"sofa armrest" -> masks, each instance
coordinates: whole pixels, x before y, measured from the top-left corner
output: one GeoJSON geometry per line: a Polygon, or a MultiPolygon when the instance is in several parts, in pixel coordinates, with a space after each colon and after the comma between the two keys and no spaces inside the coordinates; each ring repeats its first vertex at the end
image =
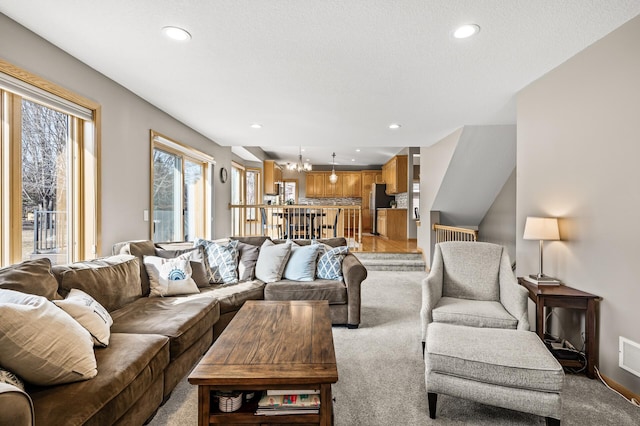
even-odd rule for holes
{"type": "Polygon", "coordinates": [[[356,256],[349,252],[345,257],[342,264],[342,272],[347,289],[348,307],[348,321],[347,326],[356,327],[360,324],[361,298],[361,283],[367,278],[367,271],[356,256]]]}
{"type": "Polygon", "coordinates": [[[5,383],[0,383],[0,425],[31,426],[35,425],[32,401],[28,394],[13,385],[5,383]]]}
{"type": "Polygon", "coordinates": [[[530,326],[528,316],[528,291],[523,287],[519,285],[515,276],[512,270],[509,258],[507,254],[503,253],[501,260],[499,272],[500,301],[505,308],[512,316],[518,320],[517,330],[522,330],[529,331],[530,326]]]}

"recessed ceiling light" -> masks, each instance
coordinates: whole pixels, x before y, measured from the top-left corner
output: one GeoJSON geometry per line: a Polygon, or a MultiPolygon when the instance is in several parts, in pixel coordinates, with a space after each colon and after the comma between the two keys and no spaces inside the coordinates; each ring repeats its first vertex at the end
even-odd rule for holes
{"type": "Polygon", "coordinates": [[[391,129],[398,129],[402,126],[401,125],[396,123],[393,123],[388,126],[390,130],[391,129]]]}
{"type": "Polygon", "coordinates": [[[171,26],[167,26],[162,28],[162,32],[168,37],[174,40],[179,41],[186,41],[191,39],[191,34],[184,29],[177,27],[171,26]]]}
{"type": "Polygon", "coordinates": [[[353,162],[357,161],[355,159],[351,159],[352,163],[353,162]]]}
{"type": "Polygon", "coordinates": [[[360,152],[361,150],[360,149],[356,149],[356,152],[360,152]]]}
{"type": "Polygon", "coordinates": [[[250,127],[254,129],[261,129],[262,127],[262,125],[258,123],[252,123],[250,127]]]}
{"type": "Polygon", "coordinates": [[[466,24],[459,27],[454,31],[453,36],[458,39],[462,39],[470,37],[476,34],[480,31],[480,27],[475,24],[466,24]]]}

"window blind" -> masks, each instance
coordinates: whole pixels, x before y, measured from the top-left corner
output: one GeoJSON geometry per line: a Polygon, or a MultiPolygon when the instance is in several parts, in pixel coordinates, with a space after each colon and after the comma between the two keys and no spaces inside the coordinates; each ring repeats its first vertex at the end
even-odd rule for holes
{"type": "Polygon", "coordinates": [[[51,93],[4,73],[0,73],[0,88],[18,95],[24,98],[28,99],[64,113],[70,115],[77,117],[86,121],[93,121],[93,111],[68,100],[51,93]]]}

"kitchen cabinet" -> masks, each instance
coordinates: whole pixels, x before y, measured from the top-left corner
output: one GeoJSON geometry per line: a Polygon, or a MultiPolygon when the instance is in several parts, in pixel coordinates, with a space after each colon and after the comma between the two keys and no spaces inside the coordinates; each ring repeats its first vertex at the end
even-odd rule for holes
{"type": "Polygon", "coordinates": [[[396,155],[385,164],[382,169],[382,175],[383,179],[386,184],[386,194],[391,195],[407,192],[408,178],[408,160],[407,155],[396,155]]]}
{"type": "Polygon", "coordinates": [[[272,160],[265,160],[263,164],[264,186],[263,190],[265,195],[279,195],[279,185],[282,181],[282,168],[272,160]]]}
{"type": "Polygon", "coordinates": [[[344,172],[339,178],[343,178],[342,182],[343,194],[344,197],[359,197],[363,196],[361,188],[361,172],[344,172]]]}
{"type": "Polygon", "coordinates": [[[378,210],[377,230],[381,237],[394,240],[407,240],[407,209],[395,208],[379,208],[378,210]]]}
{"type": "Polygon", "coordinates": [[[325,177],[325,173],[321,172],[308,172],[306,175],[306,197],[311,198],[324,197],[325,179],[329,180],[325,177]]]}

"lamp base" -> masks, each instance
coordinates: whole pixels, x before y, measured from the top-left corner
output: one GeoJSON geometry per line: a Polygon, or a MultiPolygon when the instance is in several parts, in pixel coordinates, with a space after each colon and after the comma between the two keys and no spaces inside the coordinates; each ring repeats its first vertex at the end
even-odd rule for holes
{"type": "Polygon", "coordinates": [[[538,282],[555,283],[560,283],[559,279],[542,274],[532,274],[528,276],[534,280],[538,282]]]}

